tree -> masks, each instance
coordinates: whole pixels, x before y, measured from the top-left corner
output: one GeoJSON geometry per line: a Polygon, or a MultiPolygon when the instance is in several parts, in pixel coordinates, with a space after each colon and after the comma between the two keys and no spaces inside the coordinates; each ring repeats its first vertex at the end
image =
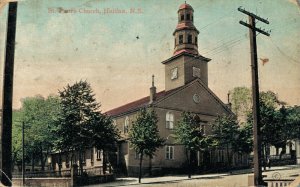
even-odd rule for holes
{"type": "Polygon", "coordinates": [[[34,164],[37,159],[39,159],[41,164],[41,169],[44,170],[45,168],[45,163],[47,159],[48,155],[52,149],[56,140],[56,135],[53,131],[55,127],[53,124],[55,123],[57,115],[60,113],[59,98],[56,96],[49,96],[45,99],[44,97],[40,96],[36,96],[34,97],[29,97],[22,100],[22,107],[19,111],[14,111],[13,116],[13,158],[15,162],[19,165],[21,164],[22,154],[22,123],[26,124],[25,125],[25,156],[27,160],[31,157],[32,165],[32,169],[34,172],[34,164]]]}
{"type": "Polygon", "coordinates": [[[234,147],[235,151],[235,152],[242,153],[250,154],[253,150],[253,128],[252,124],[247,123],[243,123],[239,126],[238,133],[238,141],[236,142],[234,147]]]}
{"type": "MultiPolygon", "coordinates": [[[[80,81],[72,85],[68,85],[61,91],[59,91],[61,103],[60,101],[62,111],[59,115],[57,123],[58,125],[56,131],[59,137],[55,147],[60,151],[72,152],[72,161],[74,158],[74,153],[79,152],[79,166],[82,174],[83,170],[83,160],[82,154],[84,154],[86,149],[93,146],[104,151],[110,151],[114,149],[119,138],[119,133],[115,126],[112,123],[111,119],[105,115],[101,114],[100,110],[100,105],[95,98],[92,90],[90,84],[85,81],[80,81]]],[[[106,168],[106,163],[104,163],[104,168],[106,168]]]]}
{"type": "Polygon", "coordinates": [[[83,160],[82,154],[84,154],[86,148],[90,147],[91,139],[91,133],[90,129],[92,124],[97,123],[95,119],[100,120],[96,117],[99,117],[98,111],[100,107],[100,104],[96,102],[90,84],[85,81],[79,81],[72,85],[67,85],[63,90],[59,92],[61,103],[60,102],[62,111],[59,116],[58,121],[59,126],[57,130],[60,138],[57,144],[58,150],[63,151],[72,151],[72,160],[74,159],[74,155],[75,151],[79,153],[79,166],[82,174],[83,170],[83,160]]]}
{"type": "MultiPolygon", "coordinates": [[[[93,118],[90,128],[91,136],[91,144],[99,150],[103,150],[103,156],[105,157],[106,153],[106,152],[115,151],[116,149],[117,141],[118,141],[120,137],[120,133],[116,127],[112,122],[111,118],[98,112],[95,112],[93,118]]],[[[106,170],[106,162],[107,158],[103,158],[103,172],[107,171],[106,170]]]]}
{"type": "Polygon", "coordinates": [[[298,106],[293,106],[295,107],[290,107],[286,108],[287,112],[286,118],[287,124],[289,130],[289,134],[292,140],[293,139],[300,139],[300,107],[298,106]]]}
{"type": "MultiPolygon", "coordinates": [[[[284,106],[287,103],[280,101],[275,93],[271,91],[266,92],[260,92],[259,103],[260,107],[259,112],[260,118],[260,122],[259,122],[261,130],[262,152],[264,167],[267,159],[268,154],[268,149],[271,145],[275,146],[276,150],[279,150],[279,148],[283,148],[283,154],[285,151],[285,147],[287,142],[291,137],[289,127],[286,122],[287,122],[287,112],[284,106]],[[280,104],[282,106],[279,110],[280,104]]],[[[247,123],[252,125],[253,121],[252,116],[252,112],[248,115],[247,123]]]]}
{"type": "Polygon", "coordinates": [[[142,162],[144,154],[148,156],[150,159],[154,156],[155,152],[158,148],[164,144],[165,140],[159,136],[159,133],[157,125],[158,120],[155,112],[153,109],[149,110],[143,108],[139,113],[136,119],[132,124],[132,126],[129,132],[129,140],[132,147],[135,151],[136,153],[140,155],[139,170],[139,183],[141,183],[142,171],[142,162]]]}
{"type": "Polygon", "coordinates": [[[218,148],[219,147],[225,147],[226,149],[228,164],[230,168],[232,163],[233,152],[238,149],[240,140],[238,140],[239,134],[239,130],[238,132],[239,127],[238,122],[235,116],[233,115],[221,115],[223,116],[218,116],[212,125],[212,133],[217,143],[218,148]],[[231,147],[231,152],[230,150],[231,147]]]}
{"type": "Polygon", "coordinates": [[[230,101],[232,105],[231,109],[232,109],[233,112],[237,117],[239,119],[245,120],[247,116],[247,115],[251,110],[252,103],[251,96],[251,91],[249,88],[245,87],[235,87],[234,89],[230,91],[230,101]]]}
{"type": "Polygon", "coordinates": [[[181,118],[177,124],[176,124],[174,133],[176,142],[183,145],[185,147],[186,151],[186,156],[188,164],[188,178],[191,178],[191,152],[201,151],[205,150],[210,146],[209,139],[209,138],[204,136],[201,131],[200,126],[200,119],[196,117],[192,114],[189,112],[183,112],[181,118]]]}

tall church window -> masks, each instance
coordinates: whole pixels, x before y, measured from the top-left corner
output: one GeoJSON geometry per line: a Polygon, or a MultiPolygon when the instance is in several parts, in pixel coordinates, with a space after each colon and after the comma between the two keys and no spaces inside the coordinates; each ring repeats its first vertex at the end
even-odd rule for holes
{"type": "Polygon", "coordinates": [[[124,126],[124,133],[128,133],[129,127],[129,120],[128,115],[125,119],[124,126]]]}
{"type": "Polygon", "coordinates": [[[190,20],[190,14],[185,15],[187,16],[187,20],[190,20]]]}
{"type": "Polygon", "coordinates": [[[193,21],[193,15],[191,15],[191,21],[193,21]]]}
{"type": "Polygon", "coordinates": [[[198,41],[197,40],[197,35],[195,38],[195,43],[197,46],[198,41]]]}
{"type": "Polygon", "coordinates": [[[173,129],[174,127],[174,114],[170,112],[167,112],[166,115],[166,128],[169,129],[173,129]]]}
{"type": "Polygon", "coordinates": [[[184,19],[184,15],[181,15],[181,20],[179,21],[183,21],[184,19]]]}
{"type": "Polygon", "coordinates": [[[179,44],[182,44],[183,42],[183,35],[179,35],[179,44]]]}
{"type": "Polygon", "coordinates": [[[174,159],[174,146],[168,146],[168,144],[165,148],[165,159],[170,160],[174,159]]]}
{"type": "Polygon", "coordinates": [[[191,44],[192,44],[192,35],[190,33],[188,36],[188,43],[191,44]]]}

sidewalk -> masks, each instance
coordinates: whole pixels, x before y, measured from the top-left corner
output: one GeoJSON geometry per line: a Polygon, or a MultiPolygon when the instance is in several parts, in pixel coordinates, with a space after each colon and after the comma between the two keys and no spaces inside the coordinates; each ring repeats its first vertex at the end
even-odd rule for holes
{"type": "MultiPolygon", "coordinates": [[[[100,186],[106,187],[127,186],[147,186],[151,185],[152,186],[169,184],[168,186],[172,184],[172,183],[177,186],[182,186],[177,183],[181,183],[196,180],[194,181],[199,180],[212,181],[215,179],[221,180],[228,176],[232,176],[236,175],[238,178],[239,176],[238,175],[243,175],[245,179],[245,177],[249,174],[253,173],[251,169],[245,169],[241,170],[236,170],[231,172],[221,173],[208,174],[198,175],[192,175],[192,178],[190,179],[187,178],[187,175],[181,175],[167,176],[151,178],[142,178],[142,184],[138,184],[138,178],[119,178],[115,181],[114,182],[95,185],[89,185],[89,187],[93,187],[100,186]]],[[[267,175],[268,178],[272,176],[272,173],[277,172],[281,172],[282,177],[288,177],[285,175],[292,175],[299,174],[300,172],[300,165],[291,165],[289,166],[283,166],[273,167],[270,169],[266,168],[268,169],[262,173],[266,175],[267,175]],[[283,171],[288,170],[289,172],[285,172],[283,171]]]]}

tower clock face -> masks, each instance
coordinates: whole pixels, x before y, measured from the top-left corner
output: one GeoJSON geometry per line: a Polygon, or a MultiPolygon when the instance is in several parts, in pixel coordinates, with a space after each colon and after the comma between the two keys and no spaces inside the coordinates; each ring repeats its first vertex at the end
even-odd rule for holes
{"type": "Polygon", "coordinates": [[[171,71],[171,80],[178,78],[178,68],[176,67],[175,69],[174,67],[171,71]]]}

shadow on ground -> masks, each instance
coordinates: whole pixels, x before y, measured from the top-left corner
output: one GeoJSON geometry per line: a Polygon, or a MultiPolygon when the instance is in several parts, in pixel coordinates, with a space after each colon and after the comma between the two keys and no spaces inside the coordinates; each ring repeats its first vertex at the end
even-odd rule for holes
{"type": "Polygon", "coordinates": [[[198,176],[200,177],[193,177],[190,179],[187,178],[181,179],[159,181],[151,182],[142,182],[141,184],[137,183],[133,183],[131,182],[135,182],[138,180],[130,179],[121,179],[113,182],[117,184],[108,184],[104,186],[109,187],[126,186],[140,185],[144,185],[167,184],[172,184],[177,183],[183,181],[195,179],[218,179],[223,178],[222,176],[218,176],[204,177],[198,176]],[[122,183],[126,183],[127,184],[122,184],[122,183]]]}

